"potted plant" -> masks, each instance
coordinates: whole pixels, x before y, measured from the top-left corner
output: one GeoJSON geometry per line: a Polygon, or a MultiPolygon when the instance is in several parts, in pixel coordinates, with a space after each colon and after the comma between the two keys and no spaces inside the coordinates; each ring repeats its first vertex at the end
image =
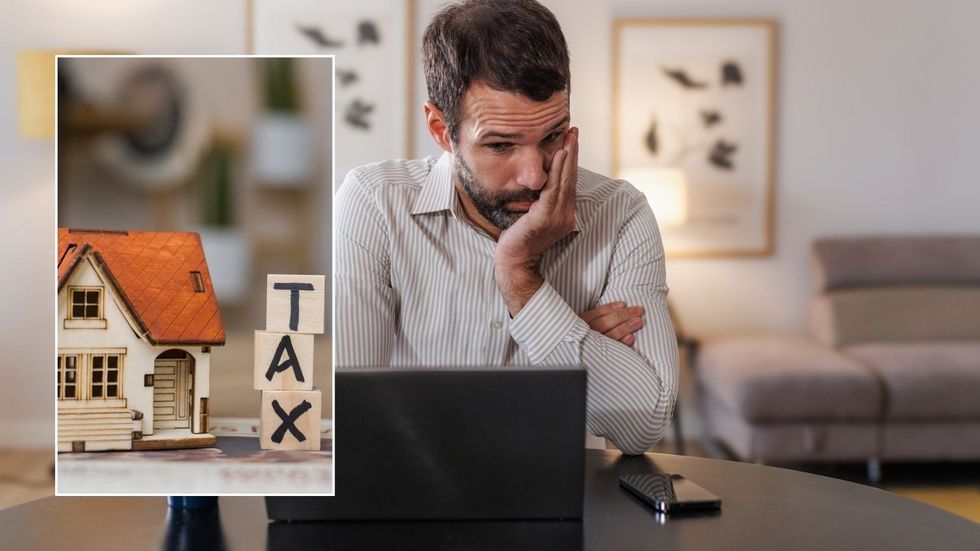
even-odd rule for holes
{"type": "Polygon", "coordinates": [[[290,58],[267,58],[260,60],[261,81],[263,94],[263,109],[254,127],[251,153],[253,173],[256,183],[266,186],[287,187],[304,187],[311,181],[313,173],[312,129],[308,121],[301,115],[296,85],[295,60],[290,58]]]}

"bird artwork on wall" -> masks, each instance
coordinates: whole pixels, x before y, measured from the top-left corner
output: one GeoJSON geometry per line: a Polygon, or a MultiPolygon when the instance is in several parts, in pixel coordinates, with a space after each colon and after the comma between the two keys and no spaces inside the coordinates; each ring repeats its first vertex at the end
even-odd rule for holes
{"type": "Polygon", "coordinates": [[[721,67],[721,84],[723,87],[729,85],[741,86],[743,83],[742,71],[738,63],[734,61],[725,61],[721,67]]]}
{"type": "MultiPolygon", "coordinates": [[[[358,131],[369,131],[372,126],[370,117],[375,109],[375,104],[356,98],[348,103],[344,111],[343,122],[358,131]]],[[[296,23],[296,29],[320,50],[343,49],[347,43],[343,40],[333,38],[326,33],[323,28],[315,25],[303,25],[296,23]]],[[[358,49],[380,45],[382,41],[382,35],[378,24],[370,19],[364,19],[357,22],[354,28],[355,37],[352,41],[358,49]]],[[[361,79],[356,68],[338,67],[336,71],[337,80],[341,87],[346,89],[356,88],[361,79]]]]}
{"type": "Polygon", "coordinates": [[[336,71],[336,75],[341,85],[341,86],[345,87],[353,84],[359,81],[359,76],[356,70],[350,69],[342,69],[338,68],[336,71]]]}
{"type": "Polygon", "coordinates": [[[776,63],[776,21],[760,18],[673,18],[625,17],[613,21],[613,170],[615,175],[640,186],[652,185],[649,200],[658,220],[672,220],[660,227],[667,256],[771,254],[772,248],[772,188],[774,184],[776,63]],[[670,218],[674,202],[685,206],[683,218],[670,218]],[[670,200],[660,196],[670,191],[670,200]]]}
{"type": "MultiPolygon", "coordinates": [[[[663,153],[662,138],[659,134],[668,129],[680,144],[673,148],[669,159],[660,160],[671,166],[679,163],[689,154],[697,150],[708,150],[705,159],[708,166],[716,170],[727,171],[733,170],[735,165],[734,157],[738,149],[738,144],[720,137],[713,142],[709,142],[710,136],[698,139],[698,128],[705,133],[724,129],[725,117],[721,109],[701,107],[694,116],[701,122],[700,127],[693,125],[681,127],[675,124],[659,123],[655,116],[643,136],[645,150],[655,157],[663,153]]],[[[718,66],[719,82],[694,78],[695,70],[677,65],[662,68],[663,75],[685,93],[702,95],[717,92],[723,93],[726,88],[732,86],[739,87],[743,85],[744,77],[742,68],[737,61],[728,59],[720,62],[718,66]]]]}
{"type": "Polygon", "coordinates": [[[705,128],[710,128],[715,125],[720,124],[723,120],[723,116],[719,111],[711,109],[702,109],[700,112],[701,118],[705,128]]]}
{"type": "Polygon", "coordinates": [[[351,102],[345,111],[345,121],[353,127],[365,130],[369,130],[371,127],[370,121],[366,117],[374,111],[374,105],[363,101],[358,98],[351,102]]]}
{"type": "Polygon", "coordinates": [[[737,145],[732,143],[727,142],[723,139],[719,139],[714,144],[708,154],[708,162],[713,166],[722,170],[731,170],[735,167],[731,156],[737,151],[737,145]]]}
{"type": "Polygon", "coordinates": [[[655,118],[651,122],[648,130],[645,136],[645,144],[647,149],[651,155],[657,155],[658,150],[657,122],[655,118]]]}
{"type": "Polygon", "coordinates": [[[370,20],[363,20],[358,25],[358,37],[357,42],[360,47],[366,44],[372,44],[377,45],[381,43],[380,33],[376,24],[370,20]]]}
{"type": "Polygon", "coordinates": [[[688,89],[703,89],[707,87],[707,83],[694,81],[688,74],[687,70],[681,69],[669,69],[665,67],[663,70],[664,74],[672,79],[682,87],[688,89]]]}
{"type": "Polygon", "coordinates": [[[344,46],[344,42],[328,37],[321,28],[313,25],[305,26],[297,23],[296,28],[301,34],[315,44],[319,48],[340,48],[344,46]]]}
{"type": "MultiPolygon", "coordinates": [[[[357,97],[346,106],[344,119],[345,123],[357,130],[364,131],[369,131],[372,126],[369,116],[375,111],[375,104],[366,102],[357,97]]],[[[381,33],[377,23],[368,19],[358,21],[356,28],[356,43],[358,48],[381,45],[381,33]]],[[[338,69],[338,75],[341,85],[346,88],[356,84],[360,81],[359,73],[354,69],[338,69]]]]}

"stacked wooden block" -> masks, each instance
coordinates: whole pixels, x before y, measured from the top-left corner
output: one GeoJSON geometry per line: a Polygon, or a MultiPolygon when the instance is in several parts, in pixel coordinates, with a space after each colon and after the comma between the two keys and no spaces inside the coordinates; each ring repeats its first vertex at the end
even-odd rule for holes
{"type": "Polygon", "coordinates": [[[313,387],[314,359],[314,335],[324,333],[325,297],[325,276],[269,274],[267,281],[267,308],[266,331],[255,331],[254,389],[262,391],[260,443],[262,449],[320,450],[321,391],[313,387]]]}

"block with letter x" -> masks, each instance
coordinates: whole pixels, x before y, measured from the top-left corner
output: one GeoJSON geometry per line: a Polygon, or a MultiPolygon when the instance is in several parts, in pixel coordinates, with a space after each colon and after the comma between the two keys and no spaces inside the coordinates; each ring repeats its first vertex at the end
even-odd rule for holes
{"type": "Polygon", "coordinates": [[[254,378],[254,390],[313,390],[314,357],[314,335],[299,333],[283,333],[263,331],[255,331],[254,378]]]}
{"type": "Polygon", "coordinates": [[[320,450],[321,391],[316,389],[305,391],[262,391],[260,445],[262,449],[297,450],[320,450]]]}
{"type": "Polygon", "coordinates": [[[325,300],[326,296],[325,289],[326,279],[324,275],[295,275],[269,274],[267,278],[267,302],[266,331],[317,334],[324,334],[325,300]]]}

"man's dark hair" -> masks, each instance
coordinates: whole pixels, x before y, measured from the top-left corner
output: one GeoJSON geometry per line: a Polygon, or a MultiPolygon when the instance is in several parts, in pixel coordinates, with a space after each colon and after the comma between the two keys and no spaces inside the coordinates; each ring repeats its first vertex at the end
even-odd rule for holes
{"type": "Polygon", "coordinates": [[[443,8],[428,25],[423,36],[422,54],[429,99],[443,112],[451,140],[457,144],[462,98],[471,84],[480,81],[497,90],[519,93],[535,101],[543,101],[568,87],[570,80],[569,57],[567,45],[558,22],[549,10],[534,0],[468,0],[443,8]]]}

